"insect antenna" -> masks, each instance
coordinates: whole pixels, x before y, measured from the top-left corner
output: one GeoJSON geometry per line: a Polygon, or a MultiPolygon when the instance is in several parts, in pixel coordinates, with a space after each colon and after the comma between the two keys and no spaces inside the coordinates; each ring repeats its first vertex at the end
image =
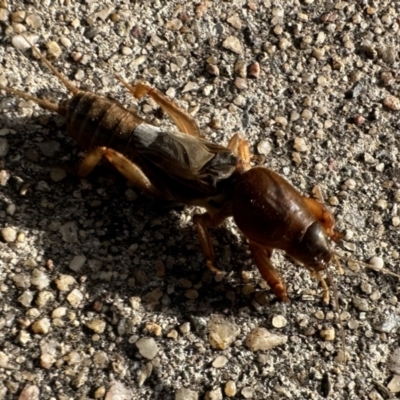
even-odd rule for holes
{"type": "MultiPolygon", "coordinates": [[[[326,272],[333,294],[335,307],[338,314],[339,327],[341,343],[342,347],[343,358],[342,360],[345,367],[346,364],[346,341],[344,328],[343,323],[340,317],[340,308],[337,287],[333,280],[332,276],[330,273],[329,269],[327,269],[326,272]]],[[[333,253],[333,259],[337,270],[342,274],[343,270],[341,265],[335,253],[333,253]]]]}
{"type": "Polygon", "coordinates": [[[43,108],[57,113],[61,115],[64,115],[60,106],[56,104],[49,101],[40,99],[27,93],[11,88],[1,85],[0,86],[0,90],[3,90],[9,93],[11,93],[26,100],[30,100],[33,101],[39,105],[43,108]]]}
{"type": "Polygon", "coordinates": [[[40,58],[40,59],[53,73],[66,88],[73,94],[76,94],[81,90],[75,86],[52,65],[40,52],[29,40],[26,36],[22,35],[23,37],[29,45],[35,55],[40,58]]]}
{"type": "Polygon", "coordinates": [[[352,262],[361,266],[367,269],[371,269],[377,271],[377,272],[381,272],[388,275],[394,276],[400,279],[400,275],[393,272],[386,268],[382,267],[383,268],[376,267],[373,265],[342,255],[338,254],[339,253],[334,253],[334,256],[343,260],[346,261],[352,262]]]}
{"type": "MultiPolygon", "coordinates": [[[[33,101],[43,108],[57,113],[61,115],[65,115],[64,109],[57,104],[51,102],[47,100],[40,99],[28,93],[23,92],[6,86],[0,85],[0,89],[24,99],[33,101]]],[[[80,90],[76,87],[55,68],[34,46],[25,35],[22,35],[32,50],[45,64],[54,74],[68,90],[74,94],[77,94],[80,90]]]]}

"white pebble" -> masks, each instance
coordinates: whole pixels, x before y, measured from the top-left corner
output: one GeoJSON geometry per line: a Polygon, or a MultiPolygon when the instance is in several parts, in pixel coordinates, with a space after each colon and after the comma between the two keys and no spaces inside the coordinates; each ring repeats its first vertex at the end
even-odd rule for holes
{"type": "Polygon", "coordinates": [[[286,326],[287,325],[287,321],[285,317],[281,315],[275,315],[272,320],[272,325],[276,328],[282,328],[286,326]]]}
{"type": "Polygon", "coordinates": [[[30,46],[33,45],[39,40],[39,36],[38,35],[34,35],[29,35],[21,36],[23,35],[17,35],[12,38],[11,42],[14,47],[19,50],[26,50],[32,47],[30,46]]]}
{"type": "Polygon", "coordinates": [[[377,271],[380,271],[384,266],[384,262],[382,258],[377,256],[373,256],[369,261],[370,266],[371,264],[371,268],[377,271]]]}
{"type": "Polygon", "coordinates": [[[308,149],[306,142],[304,138],[296,137],[294,143],[294,148],[299,152],[306,152],[308,149]]]}
{"type": "Polygon", "coordinates": [[[219,356],[213,361],[212,366],[215,368],[221,368],[225,366],[227,364],[228,360],[225,356],[219,356]]]}
{"type": "Polygon", "coordinates": [[[75,307],[75,308],[79,306],[79,305],[83,299],[83,294],[77,289],[73,289],[69,295],[67,297],[68,302],[72,305],[71,306],[75,307]]]}
{"type": "Polygon", "coordinates": [[[136,345],[138,349],[140,354],[145,358],[149,359],[153,359],[157,354],[159,349],[154,339],[152,338],[141,338],[134,344],[136,345]]]}

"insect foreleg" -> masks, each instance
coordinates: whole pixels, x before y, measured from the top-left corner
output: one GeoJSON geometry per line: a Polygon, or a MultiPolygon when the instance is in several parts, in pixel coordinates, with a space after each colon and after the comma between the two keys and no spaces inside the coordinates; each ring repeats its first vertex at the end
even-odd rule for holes
{"type": "Polygon", "coordinates": [[[159,195],[158,191],[147,177],[137,165],[117,151],[106,147],[98,147],[87,153],[80,166],[78,172],[79,176],[83,177],[88,175],[91,172],[102,157],[106,158],[117,170],[137,188],[145,192],[154,196],[158,196],[159,195]]]}
{"type": "Polygon", "coordinates": [[[249,147],[247,140],[241,138],[239,134],[235,134],[230,140],[228,144],[228,148],[231,149],[234,154],[237,155],[240,160],[242,164],[241,170],[245,171],[249,169],[250,169],[250,161],[252,156],[249,147]]]}
{"type": "Polygon", "coordinates": [[[268,248],[259,246],[254,243],[250,241],[249,246],[254,259],[257,266],[261,275],[266,281],[271,288],[274,294],[281,300],[287,302],[290,300],[287,294],[286,288],[280,275],[275,269],[271,262],[272,250],[268,248]]]}
{"type": "Polygon", "coordinates": [[[191,115],[177,105],[156,89],[143,82],[138,81],[135,85],[131,85],[120,77],[116,76],[116,77],[130,92],[135,98],[140,99],[146,95],[149,95],[170,117],[175,123],[180,131],[193,136],[200,137],[200,132],[196,122],[191,115]]]}
{"type": "Polygon", "coordinates": [[[335,241],[341,239],[343,235],[341,233],[334,230],[335,225],[335,221],[332,215],[326,208],[323,204],[312,198],[304,197],[303,198],[309,210],[314,214],[316,218],[323,226],[326,232],[331,239],[335,241]]]}
{"type": "Polygon", "coordinates": [[[214,228],[221,224],[228,216],[225,211],[221,211],[216,214],[212,215],[208,213],[200,214],[195,214],[193,217],[193,221],[197,229],[198,234],[201,247],[204,255],[206,259],[206,264],[208,268],[218,276],[222,276],[223,272],[218,269],[214,266],[215,255],[212,243],[210,234],[208,230],[210,228],[214,228]]]}

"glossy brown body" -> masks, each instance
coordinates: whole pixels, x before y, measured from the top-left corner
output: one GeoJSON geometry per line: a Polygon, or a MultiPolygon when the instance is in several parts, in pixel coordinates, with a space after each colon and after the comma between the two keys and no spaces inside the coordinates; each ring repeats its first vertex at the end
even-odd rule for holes
{"type": "Polygon", "coordinates": [[[236,134],[226,147],[214,144],[201,137],[196,122],[183,110],[178,107],[158,91],[143,83],[132,86],[118,78],[137,99],[149,95],[167,112],[177,125],[179,132],[171,132],[153,126],[115,101],[76,88],[56,71],[47,60],[42,58],[73,95],[58,105],[9,88],[0,87],[10,93],[34,101],[44,108],[54,111],[65,117],[68,132],[87,153],[79,169],[79,175],[86,176],[102,158],[106,159],[139,189],[152,196],[203,207],[207,210],[204,214],[195,214],[194,220],[199,236],[200,243],[209,268],[217,273],[221,272],[214,267],[214,252],[208,229],[218,226],[228,217],[233,216],[237,225],[249,241],[250,249],[261,275],[266,279],[274,293],[282,300],[288,300],[285,286],[279,274],[272,265],[271,256],[274,249],[282,250],[303,264],[323,281],[317,272],[326,269],[332,257],[328,239],[337,240],[341,235],[334,231],[334,219],[323,205],[312,199],[304,197],[280,175],[267,168],[250,166],[250,154],[247,142],[236,134]]]}
{"type": "Polygon", "coordinates": [[[328,237],[325,233],[325,228],[308,206],[306,199],[280,175],[267,168],[258,167],[246,171],[237,179],[232,199],[233,215],[237,225],[249,240],[262,247],[283,250],[289,255],[317,271],[325,269],[331,260],[331,256],[329,248],[328,237]],[[311,229],[320,233],[316,237],[314,234],[311,240],[307,240],[307,236],[311,229]],[[242,210],[247,210],[246,214],[242,210]]]}

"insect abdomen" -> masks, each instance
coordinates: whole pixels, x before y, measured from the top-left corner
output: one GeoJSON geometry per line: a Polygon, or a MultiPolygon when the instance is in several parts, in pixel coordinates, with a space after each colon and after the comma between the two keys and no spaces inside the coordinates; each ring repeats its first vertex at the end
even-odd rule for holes
{"type": "Polygon", "coordinates": [[[86,92],[79,92],[63,104],[66,111],[65,115],[68,133],[74,138],[83,150],[90,150],[99,146],[105,146],[117,150],[125,155],[130,137],[137,126],[144,122],[144,120],[128,111],[121,105],[115,101],[86,92]]]}

